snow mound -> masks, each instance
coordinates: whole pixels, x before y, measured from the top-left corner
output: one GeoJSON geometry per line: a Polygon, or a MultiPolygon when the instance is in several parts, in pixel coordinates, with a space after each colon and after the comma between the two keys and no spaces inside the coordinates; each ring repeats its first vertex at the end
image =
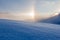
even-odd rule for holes
{"type": "Polygon", "coordinates": [[[45,23],[33,23],[23,22],[19,21],[21,22],[17,21],[10,20],[0,19],[0,40],[60,40],[60,25],[57,25],[45,23]]]}
{"type": "Polygon", "coordinates": [[[58,24],[60,25],[60,13],[58,14],[57,14],[49,18],[41,20],[40,22],[47,23],[58,24]]]}

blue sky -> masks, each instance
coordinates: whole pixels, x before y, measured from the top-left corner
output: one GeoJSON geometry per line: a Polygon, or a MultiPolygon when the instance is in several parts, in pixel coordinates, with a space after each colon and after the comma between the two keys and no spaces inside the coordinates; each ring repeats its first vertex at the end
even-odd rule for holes
{"type": "Polygon", "coordinates": [[[30,0],[0,0],[0,13],[2,10],[2,12],[6,11],[11,12],[17,12],[15,11],[20,12],[24,11],[23,12],[26,10],[29,10],[29,8],[32,4],[32,1],[30,0]]]}
{"type": "Polygon", "coordinates": [[[49,14],[49,15],[53,13],[58,12],[60,11],[60,1],[58,0],[0,0],[0,12],[21,12],[19,13],[30,11],[30,8],[33,4],[35,2],[34,8],[35,6],[35,13],[37,11],[39,13],[43,15],[48,14],[49,14]]]}

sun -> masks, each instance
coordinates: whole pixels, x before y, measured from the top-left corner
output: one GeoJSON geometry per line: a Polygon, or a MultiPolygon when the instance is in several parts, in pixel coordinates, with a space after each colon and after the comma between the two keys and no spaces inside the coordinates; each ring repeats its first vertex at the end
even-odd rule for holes
{"type": "Polygon", "coordinates": [[[31,13],[28,13],[28,16],[32,18],[33,20],[35,15],[33,12],[29,12],[31,13]]]}
{"type": "Polygon", "coordinates": [[[34,18],[34,13],[30,12],[32,13],[29,13],[29,16],[33,18],[34,18]]]}
{"type": "Polygon", "coordinates": [[[55,15],[58,15],[60,13],[55,13],[55,15]]]}

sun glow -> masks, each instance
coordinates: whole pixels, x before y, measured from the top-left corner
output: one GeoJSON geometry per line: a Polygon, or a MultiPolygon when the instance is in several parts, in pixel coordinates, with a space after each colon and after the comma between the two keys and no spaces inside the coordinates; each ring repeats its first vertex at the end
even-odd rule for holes
{"type": "Polygon", "coordinates": [[[33,18],[34,18],[34,12],[33,14],[32,12],[27,15],[33,18]]]}
{"type": "Polygon", "coordinates": [[[28,17],[32,20],[36,19],[35,18],[35,10],[33,5],[31,8],[31,9],[27,14],[28,17]]]}
{"type": "Polygon", "coordinates": [[[60,13],[55,13],[55,15],[58,15],[60,13]]]}

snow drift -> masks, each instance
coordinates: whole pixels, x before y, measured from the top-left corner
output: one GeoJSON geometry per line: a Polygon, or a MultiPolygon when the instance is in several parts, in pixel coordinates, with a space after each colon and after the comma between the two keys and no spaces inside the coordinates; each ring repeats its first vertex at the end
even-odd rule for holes
{"type": "Polygon", "coordinates": [[[49,24],[45,23],[31,23],[19,21],[15,21],[11,20],[0,19],[0,40],[60,40],[60,25],[49,24]]]}
{"type": "Polygon", "coordinates": [[[46,19],[44,19],[38,22],[49,23],[56,24],[60,24],[60,12],[59,14],[46,19]]]}

